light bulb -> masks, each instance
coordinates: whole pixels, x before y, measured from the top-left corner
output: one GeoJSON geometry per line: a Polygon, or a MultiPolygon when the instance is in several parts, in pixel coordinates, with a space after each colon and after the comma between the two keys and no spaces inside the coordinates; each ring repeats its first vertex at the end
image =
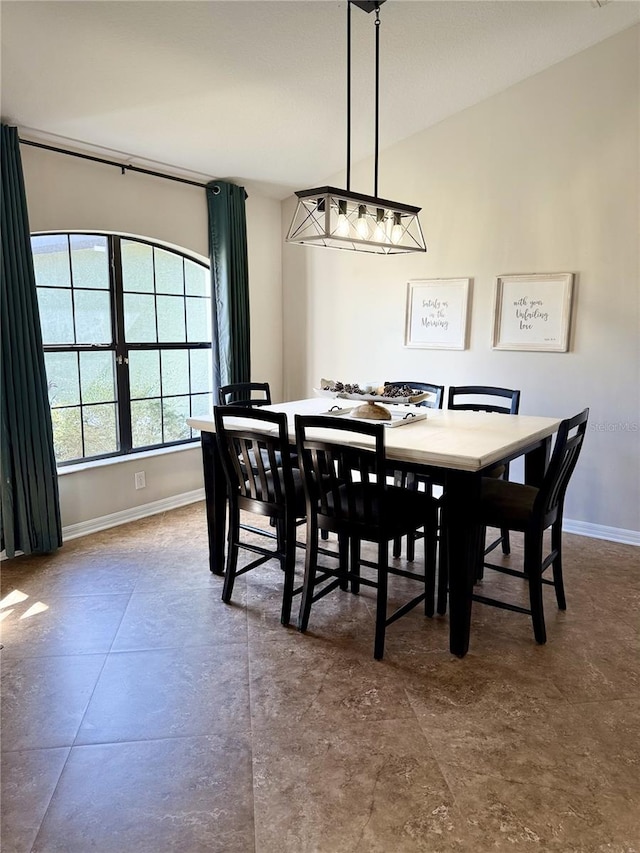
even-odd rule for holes
{"type": "Polygon", "coordinates": [[[370,233],[370,228],[366,217],[367,211],[365,205],[359,205],[358,210],[358,217],[356,223],[356,230],[360,238],[364,240],[368,240],[370,233]]]}
{"type": "Polygon", "coordinates": [[[376,223],[373,240],[381,243],[387,241],[387,236],[385,230],[384,209],[378,208],[376,210],[376,223]]]}
{"type": "Polygon", "coordinates": [[[347,208],[346,201],[342,200],[339,200],[338,207],[339,212],[335,232],[338,236],[345,237],[349,236],[350,228],[349,222],[346,213],[347,208]]]}
{"type": "Polygon", "coordinates": [[[401,242],[403,235],[403,228],[401,224],[401,213],[393,213],[393,221],[394,223],[391,232],[391,240],[395,245],[401,242]]]}

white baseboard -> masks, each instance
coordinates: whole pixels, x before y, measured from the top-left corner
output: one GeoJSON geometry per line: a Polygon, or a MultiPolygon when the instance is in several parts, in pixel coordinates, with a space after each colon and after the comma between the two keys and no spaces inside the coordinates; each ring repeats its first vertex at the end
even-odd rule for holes
{"type": "Polygon", "coordinates": [[[618,543],[640,546],[640,531],[631,530],[590,523],[565,518],[563,521],[563,531],[579,535],[606,540],[618,543]]]}
{"type": "Polygon", "coordinates": [[[62,531],[63,541],[67,541],[116,526],[134,521],[196,502],[204,500],[205,496],[204,488],[180,494],[125,510],[64,527],[62,531]]]}

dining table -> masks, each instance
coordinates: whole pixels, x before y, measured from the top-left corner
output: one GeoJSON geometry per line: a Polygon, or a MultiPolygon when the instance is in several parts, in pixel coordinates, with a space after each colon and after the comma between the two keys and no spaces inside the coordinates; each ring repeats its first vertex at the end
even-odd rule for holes
{"type": "MultiPolygon", "coordinates": [[[[477,523],[482,477],[494,467],[524,456],[524,481],[535,486],[541,483],[549,460],[552,440],[562,419],[553,417],[434,409],[407,406],[397,409],[409,415],[400,425],[396,416],[385,431],[385,453],[395,469],[427,475],[442,485],[447,500],[447,552],[449,571],[449,645],[451,653],[462,658],[469,650],[473,587],[476,580],[476,561],[479,527],[477,523]]],[[[224,567],[227,500],[226,482],[216,441],[213,415],[189,417],[186,422],[201,435],[210,571],[223,575],[224,567]]],[[[354,401],[316,397],[274,404],[263,408],[287,414],[290,444],[295,447],[295,414],[316,414],[349,418],[354,401]]]]}

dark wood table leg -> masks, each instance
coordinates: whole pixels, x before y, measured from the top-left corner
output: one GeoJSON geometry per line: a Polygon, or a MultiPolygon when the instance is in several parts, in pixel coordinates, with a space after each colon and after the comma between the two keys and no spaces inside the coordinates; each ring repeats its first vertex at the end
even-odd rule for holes
{"type": "Polygon", "coordinates": [[[201,432],[201,438],[208,536],[210,572],[219,575],[224,575],[225,538],[226,528],[227,497],[226,480],[223,471],[215,434],[210,432],[201,432]]]}
{"type": "Polygon", "coordinates": [[[544,477],[550,458],[552,438],[549,436],[541,442],[539,446],[525,454],[525,483],[535,486],[540,486],[544,477]]]}
{"type": "Polygon", "coordinates": [[[461,658],[468,652],[469,644],[473,587],[475,582],[478,541],[478,525],[473,522],[480,495],[480,475],[472,473],[452,470],[448,472],[446,485],[447,549],[449,585],[450,633],[450,652],[461,658]]]}

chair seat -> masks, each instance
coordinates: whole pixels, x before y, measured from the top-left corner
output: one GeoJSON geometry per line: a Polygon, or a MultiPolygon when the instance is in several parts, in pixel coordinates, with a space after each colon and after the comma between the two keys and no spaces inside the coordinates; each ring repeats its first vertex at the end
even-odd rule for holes
{"type": "MultiPolygon", "coordinates": [[[[301,474],[299,469],[293,468],[292,473],[294,484],[295,494],[294,513],[297,518],[303,518],[306,513],[305,493],[301,474]]],[[[265,479],[267,494],[262,494],[262,486],[259,480],[255,482],[256,492],[256,499],[265,502],[277,502],[276,492],[274,482],[274,473],[268,470],[265,474],[265,479]]],[[[279,468],[275,471],[277,482],[282,482],[283,474],[283,469],[279,468]]],[[[249,492],[250,488],[250,483],[248,479],[245,483],[245,487],[249,492]]]]}
{"type": "Polygon", "coordinates": [[[490,527],[508,527],[509,529],[523,531],[527,527],[533,507],[534,502],[539,490],[535,487],[510,481],[485,477],[482,482],[480,517],[483,524],[490,527]]]}
{"type": "MultiPolygon", "coordinates": [[[[379,537],[376,528],[384,527],[383,539],[403,535],[427,523],[429,513],[433,513],[436,503],[435,499],[423,492],[409,490],[389,485],[384,492],[382,506],[379,505],[377,486],[369,483],[362,483],[351,487],[353,507],[347,506],[347,486],[342,486],[338,489],[339,503],[343,508],[349,524],[364,524],[366,521],[371,529],[370,533],[372,541],[377,541],[379,537]]],[[[327,503],[335,510],[334,494],[329,494],[327,503]]]]}

